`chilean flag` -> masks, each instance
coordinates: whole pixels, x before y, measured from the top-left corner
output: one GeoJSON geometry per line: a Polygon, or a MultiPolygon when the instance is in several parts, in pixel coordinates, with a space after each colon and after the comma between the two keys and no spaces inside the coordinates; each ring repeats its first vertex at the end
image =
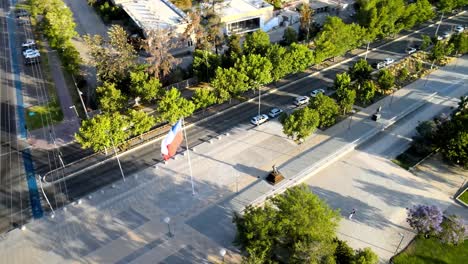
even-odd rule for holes
{"type": "Polygon", "coordinates": [[[161,153],[165,161],[169,159],[176,154],[176,152],[183,140],[182,131],[182,120],[180,119],[171,129],[165,138],[162,140],[161,145],[161,153]]]}

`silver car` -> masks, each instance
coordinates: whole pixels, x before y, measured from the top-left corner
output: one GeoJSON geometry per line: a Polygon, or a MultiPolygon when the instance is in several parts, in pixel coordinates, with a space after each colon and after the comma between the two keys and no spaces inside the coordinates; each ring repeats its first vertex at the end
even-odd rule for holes
{"type": "Polygon", "coordinates": [[[250,121],[251,123],[255,125],[259,125],[269,120],[268,116],[265,114],[259,114],[261,115],[254,116],[250,121]]]}
{"type": "Polygon", "coordinates": [[[325,94],[325,90],[323,89],[317,89],[313,91],[312,91],[310,95],[311,97],[315,97],[319,94],[321,94],[319,93],[325,94]]]}
{"type": "Polygon", "coordinates": [[[283,113],[283,110],[278,108],[273,108],[269,111],[268,115],[272,118],[274,118],[278,116],[282,113],[283,113]]]}
{"type": "Polygon", "coordinates": [[[300,96],[296,98],[295,97],[294,103],[297,107],[298,106],[309,103],[310,99],[309,97],[305,96],[300,96]]]}

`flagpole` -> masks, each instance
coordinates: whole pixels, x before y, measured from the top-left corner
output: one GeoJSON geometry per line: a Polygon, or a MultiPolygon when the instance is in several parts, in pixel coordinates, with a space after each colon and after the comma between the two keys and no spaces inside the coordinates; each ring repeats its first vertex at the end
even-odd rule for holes
{"type": "Polygon", "coordinates": [[[184,118],[182,118],[182,122],[184,134],[185,139],[186,143],[186,148],[188,159],[189,170],[190,174],[192,190],[192,195],[195,195],[195,191],[194,187],[193,176],[191,163],[190,154],[187,137],[186,133],[185,122],[184,118]]]}

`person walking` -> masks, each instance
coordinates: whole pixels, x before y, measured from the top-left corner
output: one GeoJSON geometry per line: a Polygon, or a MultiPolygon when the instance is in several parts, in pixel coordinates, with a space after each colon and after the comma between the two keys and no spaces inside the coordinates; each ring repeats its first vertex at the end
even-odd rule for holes
{"type": "Polygon", "coordinates": [[[350,213],[348,218],[350,219],[348,220],[352,220],[352,218],[356,212],[357,211],[353,208],[351,212],[352,213],[350,213]]]}

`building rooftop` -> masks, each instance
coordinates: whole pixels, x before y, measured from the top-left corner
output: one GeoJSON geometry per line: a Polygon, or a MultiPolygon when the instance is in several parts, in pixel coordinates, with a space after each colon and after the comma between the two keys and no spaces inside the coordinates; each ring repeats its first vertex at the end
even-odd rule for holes
{"type": "Polygon", "coordinates": [[[217,4],[216,8],[222,18],[233,16],[236,16],[240,14],[245,14],[250,12],[254,12],[260,9],[267,8],[273,8],[272,5],[262,0],[227,0],[223,2],[218,4],[217,4]]]}
{"type": "Polygon", "coordinates": [[[182,25],[187,23],[184,19],[188,16],[168,0],[114,0],[114,3],[122,6],[123,10],[128,14],[139,27],[145,31],[149,31],[153,29],[160,28],[166,29],[173,28],[177,28],[182,25]]]}

